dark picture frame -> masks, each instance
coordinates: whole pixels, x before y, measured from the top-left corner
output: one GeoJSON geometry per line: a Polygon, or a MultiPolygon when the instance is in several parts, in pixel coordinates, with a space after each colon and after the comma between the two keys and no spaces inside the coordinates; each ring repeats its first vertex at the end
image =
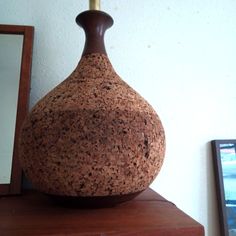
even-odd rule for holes
{"type": "Polygon", "coordinates": [[[18,147],[17,149],[18,144],[20,129],[23,122],[28,112],[29,102],[30,84],[31,70],[32,60],[33,46],[34,28],[33,26],[11,25],[0,25],[0,34],[23,35],[22,55],[21,59],[19,88],[18,92],[17,111],[15,129],[14,141],[12,161],[11,176],[9,184],[0,184],[0,195],[10,195],[19,194],[21,191],[22,169],[21,169],[18,158],[18,147]]]}
{"type": "Polygon", "coordinates": [[[232,236],[236,235],[236,188],[232,187],[236,185],[236,139],[226,139],[222,140],[214,140],[211,142],[213,158],[213,164],[215,176],[216,186],[217,199],[218,203],[221,236],[232,236]]]}

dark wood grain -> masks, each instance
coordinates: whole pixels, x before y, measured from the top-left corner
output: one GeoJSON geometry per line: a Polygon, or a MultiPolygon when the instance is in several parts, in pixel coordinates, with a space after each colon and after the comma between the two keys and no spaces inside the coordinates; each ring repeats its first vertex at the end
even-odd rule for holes
{"type": "Polygon", "coordinates": [[[132,236],[136,235],[145,236],[204,236],[204,228],[198,223],[180,210],[172,203],[166,200],[158,194],[148,189],[133,200],[119,205],[113,208],[93,209],[78,209],[66,208],[56,205],[45,195],[31,191],[17,197],[0,198],[0,236],[29,235],[61,235],[106,236],[111,235],[132,236]]]}
{"type": "Polygon", "coordinates": [[[22,172],[21,168],[19,164],[18,155],[18,147],[17,149],[18,144],[20,129],[24,120],[24,119],[28,112],[29,99],[30,85],[30,79],[32,58],[33,42],[34,31],[34,27],[30,26],[8,25],[0,25],[0,34],[15,34],[24,36],[23,41],[23,45],[21,63],[20,81],[19,86],[18,98],[17,113],[15,129],[14,144],[12,163],[11,182],[8,184],[0,185],[0,195],[19,194],[21,190],[21,176],[22,172]]]}

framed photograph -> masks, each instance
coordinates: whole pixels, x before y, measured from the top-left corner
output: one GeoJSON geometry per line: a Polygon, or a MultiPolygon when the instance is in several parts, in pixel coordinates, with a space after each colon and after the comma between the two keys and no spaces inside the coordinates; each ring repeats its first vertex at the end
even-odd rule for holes
{"type": "Polygon", "coordinates": [[[236,139],[234,140],[214,140],[211,142],[212,146],[213,160],[215,176],[218,203],[219,215],[221,231],[221,236],[236,236],[236,139]]]}

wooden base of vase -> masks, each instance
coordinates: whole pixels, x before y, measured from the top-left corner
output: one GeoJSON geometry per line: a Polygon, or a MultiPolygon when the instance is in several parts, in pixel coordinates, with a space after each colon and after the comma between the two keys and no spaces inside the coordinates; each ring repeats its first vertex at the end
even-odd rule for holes
{"type": "Polygon", "coordinates": [[[84,208],[88,209],[95,208],[108,208],[113,207],[124,202],[131,200],[141,193],[142,191],[139,192],[122,195],[106,196],[101,196],[81,197],[66,196],[52,195],[48,195],[51,200],[57,205],[70,208],[84,208]]]}

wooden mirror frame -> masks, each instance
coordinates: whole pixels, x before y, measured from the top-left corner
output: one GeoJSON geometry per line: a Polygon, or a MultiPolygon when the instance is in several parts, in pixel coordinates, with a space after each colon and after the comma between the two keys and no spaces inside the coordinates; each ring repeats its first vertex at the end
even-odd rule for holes
{"type": "Polygon", "coordinates": [[[12,160],[11,177],[9,184],[0,184],[0,195],[7,195],[20,194],[21,190],[21,186],[22,172],[19,162],[18,157],[18,150],[17,145],[18,147],[19,134],[21,126],[28,112],[29,101],[30,85],[31,69],[32,59],[33,43],[34,31],[34,27],[30,26],[10,25],[0,25],[0,34],[4,34],[23,35],[23,39],[20,75],[19,87],[18,94],[17,111],[15,128],[14,143],[12,160]]]}
{"type": "Polygon", "coordinates": [[[220,226],[221,236],[229,236],[229,228],[227,220],[228,220],[227,215],[226,207],[225,190],[223,176],[223,172],[221,158],[220,148],[220,144],[234,144],[236,148],[236,140],[230,139],[228,140],[212,140],[211,142],[213,158],[213,164],[215,176],[216,186],[216,191],[218,204],[219,218],[219,222],[220,226]]]}

